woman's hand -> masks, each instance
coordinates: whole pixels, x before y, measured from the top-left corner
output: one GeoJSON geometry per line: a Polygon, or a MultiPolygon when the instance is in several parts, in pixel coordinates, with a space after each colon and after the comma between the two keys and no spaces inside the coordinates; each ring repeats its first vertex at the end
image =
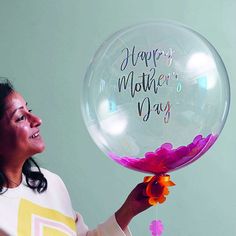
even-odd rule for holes
{"type": "MultiPolygon", "coordinates": [[[[132,219],[133,217],[149,208],[151,206],[148,200],[149,200],[148,196],[146,195],[146,191],[147,183],[140,183],[133,189],[122,206],[121,207],[115,214],[116,219],[119,225],[122,229],[123,230],[125,230],[132,219]]],[[[164,187],[157,183],[153,186],[152,191],[155,195],[157,197],[161,195],[163,191],[164,187]]]]}

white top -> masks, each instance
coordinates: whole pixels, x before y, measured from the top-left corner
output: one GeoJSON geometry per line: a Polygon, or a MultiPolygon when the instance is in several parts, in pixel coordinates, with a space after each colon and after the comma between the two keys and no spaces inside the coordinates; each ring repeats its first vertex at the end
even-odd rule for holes
{"type": "Polygon", "coordinates": [[[95,230],[88,230],[88,228],[85,224],[81,215],[73,210],[68,192],[63,182],[59,176],[41,168],[42,171],[48,182],[48,187],[46,191],[42,193],[36,192],[27,187],[24,176],[22,179],[22,183],[17,187],[8,189],[4,194],[0,195],[0,235],[21,236],[81,236],[131,236],[131,234],[127,228],[124,233],[117,223],[114,215],[110,217],[107,221],[99,225],[95,230]]]}

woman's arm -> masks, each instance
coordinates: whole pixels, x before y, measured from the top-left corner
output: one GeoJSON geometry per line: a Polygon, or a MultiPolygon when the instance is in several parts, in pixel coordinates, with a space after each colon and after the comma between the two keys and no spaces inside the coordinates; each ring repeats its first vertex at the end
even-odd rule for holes
{"type": "MultiPolygon", "coordinates": [[[[77,235],[80,236],[132,236],[128,228],[128,225],[132,219],[134,217],[138,214],[147,209],[151,206],[148,201],[149,199],[146,194],[146,189],[147,183],[140,183],[133,189],[119,210],[105,222],[101,224],[94,230],[89,230],[87,226],[84,223],[83,219],[81,215],[77,214],[77,218],[76,223],[78,231],[77,230],[77,235]]],[[[162,194],[163,190],[163,186],[157,184],[152,188],[153,192],[157,197],[162,194]]]]}

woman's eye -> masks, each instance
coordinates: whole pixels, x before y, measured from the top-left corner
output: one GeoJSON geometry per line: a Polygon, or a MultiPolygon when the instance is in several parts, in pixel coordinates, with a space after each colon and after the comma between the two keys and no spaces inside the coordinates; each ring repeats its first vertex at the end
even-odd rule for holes
{"type": "Polygon", "coordinates": [[[32,111],[32,109],[30,109],[27,111],[31,113],[32,111]]]}
{"type": "Polygon", "coordinates": [[[25,120],[26,116],[25,115],[21,115],[16,121],[18,122],[24,120],[25,120]]]}

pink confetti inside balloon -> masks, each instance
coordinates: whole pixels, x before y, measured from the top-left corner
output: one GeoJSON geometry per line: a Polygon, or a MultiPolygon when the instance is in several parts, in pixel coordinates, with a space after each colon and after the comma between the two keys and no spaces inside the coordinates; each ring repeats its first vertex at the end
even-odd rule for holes
{"type": "Polygon", "coordinates": [[[172,144],[168,143],[162,144],[156,151],[152,152],[147,152],[143,158],[121,157],[118,156],[113,153],[109,153],[109,156],[115,161],[121,165],[130,169],[143,172],[152,173],[156,175],[164,174],[164,173],[173,171],[196,160],[208,150],[212,146],[215,141],[217,137],[212,135],[208,135],[205,139],[201,136],[203,135],[199,135],[194,138],[193,142],[185,146],[181,146],[177,148],[173,149],[172,144]]]}
{"type": "Polygon", "coordinates": [[[164,230],[164,227],[161,220],[153,220],[151,223],[149,228],[152,236],[161,236],[164,230]]]}
{"type": "Polygon", "coordinates": [[[228,76],[224,64],[215,48],[202,36],[193,30],[178,23],[162,21],[141,24],[118,31],[104,42],[95,55],[88,69],[84,81],[82,107],[84,120],[90,134],[97,145],[111,159],[123,166],[133,170],[152,173],[157,175],[179,169],[188,165],[199,159],[216,141],[225,123],[229,109],[230,97],[230,92],[228,76]]]}

